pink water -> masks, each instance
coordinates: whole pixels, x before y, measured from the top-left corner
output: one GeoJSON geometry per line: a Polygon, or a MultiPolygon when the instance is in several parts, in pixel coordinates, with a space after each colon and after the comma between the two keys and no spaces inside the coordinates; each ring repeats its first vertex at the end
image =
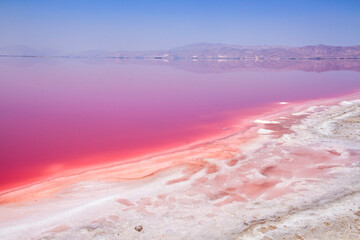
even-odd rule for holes
{"type": "Polygon", "coordinates": [[[290,102],[338,96],[352,92],[360,88],[360,76],[359,72],[341,71],[332,71],[321,73],[302,72],[298,71],[259,72],[196,73],[179,70],[165,66],[106,63],[90,64],[75,60],[66,60],[55,62],[44,62],[31,64],[31,58],[28,63],[19,65],[0,63],[0,191],[47,178],[71,169],[119,161],[184,145],[222,133],[236,121],[265,112],[275,107],[278,102],[290,102]]]}

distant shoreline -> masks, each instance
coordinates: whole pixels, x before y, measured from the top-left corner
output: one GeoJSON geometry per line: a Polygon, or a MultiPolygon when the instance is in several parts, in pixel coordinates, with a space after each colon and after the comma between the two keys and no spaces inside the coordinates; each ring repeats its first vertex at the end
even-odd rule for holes
{"type": "Polygon", "coordinates": [[[280,71],[297,70],[309,72],[341,71],[343,70],[360,72],[360,57],[310,57],[266,58],[238,57],[234,58],[230,57],[209,57],[205,58],[201,57],[193,58],[180,57],[174,58],[169,57],[139,56],[47,56],[25,55],[0,55],[0,64],[5,63],[9,65],[13,62],[26,61],[42,62],[48,60],[78,60],[87,63],[101,63],[105,62],[119,64],[146,64],[168,66],[190,72],[207,73],[213,73],[237,71],[280,71]]]}
{"type": "Polygon", "coordinates": [[[31,55],[0,55],[0,57],[19,58],[76,58],[84,58],[115,59],[139,59],[143,60],[150,59],[161,60],[163,59],[175,61],[178,60],[217,60],[221,59],[228,60],[347,60],[354,59],[352,60],[360,59],[360,57],[301,57],[297,58],[293,57],[268,58],[260,57],[259,58],[253,57],[193,57],[189,58],[183,57],[174,58],[164,57],[141,57],[113,56],[61,56],[31,55]]]}

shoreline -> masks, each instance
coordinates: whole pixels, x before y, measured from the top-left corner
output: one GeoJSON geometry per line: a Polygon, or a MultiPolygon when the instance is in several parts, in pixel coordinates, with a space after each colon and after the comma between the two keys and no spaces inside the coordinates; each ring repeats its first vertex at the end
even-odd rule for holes
{"type": "MultiPolygon", "coordinates": [[[[93,177],[96,175],[100,175],[109,170],[119,167],[126,166],[142,162],[150,161],[155,158],[183,152],[215,141],[230,137],[236,134],[240,134],[250,128],[257,124],[261,124],[261,122],[255,122],[259,119],[267,119],[292,111],[302,111],[312,104],[320,101],[324,103],[325,101],[331,104],[334,97],[330,98],[295,102],[290,103],[286,102],[271,103],[266,107],[266,111],[260,114],[255,114],[244,117],[234,117],[229,121],[231,129],[226,129],[226,132],[221,132],[185,145],[160,151],[151,152],[147,154],[132,158],[101,164],[94,165],[87,167],[77,167],[73,169],[64,170],[59,174],[53,176],[45,177],[40,180],[18,186],[7,188],[0,190],[0,204],[3,204],[7,202],[13,202],[6,200],[9,197],[6,195],[17,194],[21,195],[21,199],[13,201],[16,202],[21,202],[31,200],[31,198],[25,198],[22,192],[48,183],[54,181],[62,181],[66,182],[66,179],[89,174],[93,177]]],[[[91,179],[85,176],[84,179],[75,180],[63,185],[60,189],[56,189],[51,193],[54,193],[62,188],[82,180],[91,179]]],[[[347,94],[346,99],[359,95],[357,90],[355,93],[347,94]]],[[[36,189],[33,192],[34,195],[40,189],[36,189]]],[[[130,180],[125,178],[122,180],[130,180]]],[[[118,178],[113,178],[114,180],[118,178]]]]}
{"type": "MultiPolygon", "coordinates": [[[[284,105],[271,114],[258,116],[245,126],[240,124],[239,129],[243,130],[226,137],[213,139],[164,154],[154,156],[144,161],[117,165],[83,172],[83,177],[75,175],[55,179],[13,192],[0,195],[0,202],[7,203],[0,206],[0,235],[20,239],[31,230],[32,239],[68,239],[72,237],[79,239],[117,239],[120,235],[124,239],[184,239],[276,239],[294,232],[301,238],[297,238],[294,233],[290,239],[314,239],[311,234],[320,234],[315,231],[308,233],[306,228],[296,229],[296,224],[312,215],[306,215],[306,211],[313,209],[319,211],[320,204],[330,204],[332,200],[343,208],[352,205],[340,204],[352,191],[355,199],[359,199],[360,185],[356,183],[360,178],[359,158],[360,154],[359,137],[356,126],[360,125],[360,100],[359,92],[342,97],[309,101],[305,103],[284,105]],[[145,227],[141,232],[134,231],[134,226],[141,224],[145,227]],[[303,215],[292,221],[286,220],[299,213],[303,215]],[[44,222],[42,214],[46,214],[49,218],[44,222]],[[284,230],[283,224],[291,226],[284,230]],[[199,226],[193,229],[195,222],[199,226]]],[[[329,207],[330,215],[333,208],[329,207]]]]}
{"type": "MultiPolygon", "coordinates": [[[[334,96],[321,99],[292,102],[291,103],[285,102],[272,103],[267,106],[265,112],[251,115],[245,117],[235,117],[231,120],[227,120],[231,129],[225,129],[228,131],[217,133],[205,138],[204,137],[194,142],[181,146],[164,150],[152,152],[140,156],[127,159],[123,159],[102,164],[97,164],[86,167],[76,167],[72,169],[62,170],[60,174],[45,176],[40,180],[36,180],[22,185],[0,189],[0,204],[4,202],[2,198],[5,195],[24,190],[43,184],[47,182],[65,178],[69,178],[91,172],[95,172],[113,168],[124,165],[150,160],[154,158],[187,150],[217,140],[230,137],[235,134],[238,134],[244,131],[248,128],[253,127],[258,119],[265,119],[272,118],[290,111],[302,111],[309,106],[320,102],[324,104],[332,104],[338,100],[344,99],[350,100],[359,95],[359,90],[353,91],[355,92],[339,96],[334,96]]],[[[232,114],[236,116],[236,113],[232,114]]]]}
{"type": "Polygon", "coordinates": [[[294,107],[299,107],[305,103],[309,103],[311,101],[300,101],[290,103],[286,102],[270,103],[265,107],[260,107],[265,109],[265,112],[253,114],[246,116],[237,116],[238,112],[231,113],[231,115],[236,115],[232,119],[225,122],[230,127],[206,137],[203,137],[198,140],[182,146],[174,147],[164,150],[150,152],[146,154],[131,158],[108,162],[101,164],[97,164],[86,167],[76,167],[72,169],[62,170],[60,174],[52,175],[54,176],[44,177],[40,180],[31,181],[31,183],[24,184],[19,186],[11,187],[0,190],[0,204],[4,202],[2,198],[5,195],[35,187],[50,181],[56,181],[60,179],[75,177],[84,174],[95,172],[99,172],[100,175],[102,171],[114,168],[133,164],[144,161],[151,161],[151,159],[168,155],[174,154],[192,149],[211,142],[230,137],[235,134],[239,134],[247,129],[252,127],[256,124],[256,120],[260,118],[264,119],[285,112],[294,107]]]}

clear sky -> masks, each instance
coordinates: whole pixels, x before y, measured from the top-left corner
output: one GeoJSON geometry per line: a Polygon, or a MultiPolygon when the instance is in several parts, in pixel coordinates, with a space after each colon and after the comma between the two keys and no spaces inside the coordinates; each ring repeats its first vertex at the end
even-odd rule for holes
{"type": "Polygon", "coordinates": [[[95,49],[114,50],[150,50],[165,49],[198,42],[223,43],[245,45],[282,45],[297,46],[318,44],[337,45],[360,45],[360,0],[274,0],[157,0],[96,0],[57,0],[0,0],[0,46],[19,45],[26,45],[37,49],[44,48],[53,48],[69,52],[76,52],[95,49]]]}

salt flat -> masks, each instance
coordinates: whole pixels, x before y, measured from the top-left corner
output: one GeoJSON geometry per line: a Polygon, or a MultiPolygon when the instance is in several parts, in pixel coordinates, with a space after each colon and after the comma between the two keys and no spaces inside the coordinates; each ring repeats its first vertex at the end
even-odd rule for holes
{"type": "Polygon", "coordinates": [[[4,193],[0,197],[0,239],[196,239],[325,239],[357,239],[360,232],[360,108],[359,94],[346,97],[293,104],[281,105],[271,114],[260,116],[239,125],[231,135],[211,139],[140,160],[94,169],[89,169],[45,181],[20,189],[4,193]]]}

